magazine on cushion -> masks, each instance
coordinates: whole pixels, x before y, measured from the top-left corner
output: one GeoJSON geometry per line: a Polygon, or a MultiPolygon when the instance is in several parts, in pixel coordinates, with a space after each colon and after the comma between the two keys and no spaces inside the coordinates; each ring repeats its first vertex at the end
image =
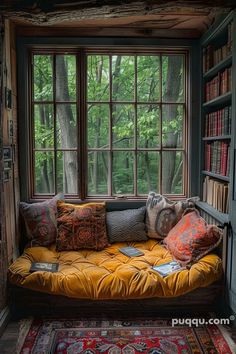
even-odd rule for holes
{"type": "Polygon", "coordinates": [[[154,270],[159,273],[162,277],[164,277],[177,271],[182,270],[187,268],[181,266],[180,264],[175,261],[172,261],[170,262],[159,265],[155,265],[151,268],[154,270]]]}
{"type": "Polygon", "coordinates": [[[120,248],[119,251],[125,255],[131,257],[141,256],[145,254],[144,253],[138,249],[134,247],[128,246],[126,247],[120,248]]]}
{"type": "Polygon", "coordinates": [[[58,271],[59,263],[55,263],[41,262],[32,262],[30,269],[30,272],[41,271],[56,272],[58,271]]]}

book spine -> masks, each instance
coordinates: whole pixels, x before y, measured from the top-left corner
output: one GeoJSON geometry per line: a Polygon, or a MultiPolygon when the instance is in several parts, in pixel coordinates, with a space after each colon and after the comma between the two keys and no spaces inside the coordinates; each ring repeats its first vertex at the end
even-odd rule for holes
{"type": "Polygon", "coordinates": [[[229,191],[228,184],[224,182],[221,182],[212,178],[208,176],[206,176],[203,183],[203,201],[205,201],[221,212],[226,213],[228,212],[228,207],[229,191]]]}

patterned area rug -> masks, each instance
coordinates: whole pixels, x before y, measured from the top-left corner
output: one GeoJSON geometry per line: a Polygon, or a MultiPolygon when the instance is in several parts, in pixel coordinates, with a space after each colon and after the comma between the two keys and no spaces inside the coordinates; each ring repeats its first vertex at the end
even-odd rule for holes
{"type": "Polygon", "coordinates": [[[235,353],[235,349],[227,341],[219,327],[215,325],[201,326],[193,328],[185,326],[171,327],[170,320],[153,320],[117,321],[75,320],[33,320],[23,325],[19,337],[22,341],[18,343],[17,353],[24,354],[75,354],[79,353],[84,354],[134,354],[138,353],[149,354],[185,354],[189,353],[200,354],[206,353],[213,354],[231,354],[235,353]]]}

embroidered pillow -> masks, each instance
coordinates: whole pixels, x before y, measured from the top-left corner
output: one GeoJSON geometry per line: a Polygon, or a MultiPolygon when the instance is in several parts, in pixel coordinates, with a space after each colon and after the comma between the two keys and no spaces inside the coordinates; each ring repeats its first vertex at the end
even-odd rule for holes
{"type": "Polygon", "coordinates": [[[85,249],[103,250],[109,244],[107,238],[105,218],[105,203],[90,203],[78,205],[70,204],[62,202],[58,202],[57,206],[58,214],[57,220],[58,226],[58,235],[56,245],[58,251],[85,249]]]}
{"type": "Polygon", "coordinates": [[[29,204],[25,202],[20,202],[19,209],[20,207],[20,212],[23,217],[25,223],[27,236],[31,241],[31,246],[48,246],[56,241],[57,233],[57,222],[56,218],[57,210],[57,200],[63,200],[64,198],[63,194],[59,194],[52,198],[52,199],[37,203],[29,204]]]}
{"type": "Polygon", "coordinates": [[[197,210],[194,210],[183,216],[181,220],[172,228],[168,235],[164,240],[163,243],[166,247],[171,253],[174,259],[179,262],[182,266],[190,265],[198,260],[218,246],[222,239],[222,232],[217,226],[213,225],[208,225],[204,219],[200,216],[197,210]]]}
{"type": "Polygon", "coordinates": [[[117,242],[140,241],[146,241],[147,239],[145,228],[145,214],[146,208],[142,207],[137,209],[130,209],[119,211],[114,211],[106,213],[106,219],[108,236],[111,243],[117,242]]]}
{"type": "Polygon", "coordinates": [[[148,235],[151,238],[162,239],[167,236],[168,233],[172,228],[180,219],[185,209],[194,207],[196,201],[200,198],[196,197],[191,198],[181,201],[174,202],[161,195],[154,192],[150,192],[147,199],[146,206],[146,224],[148,235]]]}

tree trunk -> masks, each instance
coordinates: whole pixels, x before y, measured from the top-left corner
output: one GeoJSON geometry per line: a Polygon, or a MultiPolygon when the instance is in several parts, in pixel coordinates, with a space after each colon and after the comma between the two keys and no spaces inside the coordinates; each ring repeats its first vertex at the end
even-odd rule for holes
{"type": "MultiPolygon", "coordinates": [[[[98,153],[96,150],[94,153],[94,179],[94,186],[95,194],[99,193],[98,192],[98,167],[99,169],[98,162],[98,153]]],[[[100,143],[100,137],[101,117],[101,106],[98,107],[100,107],[98,115],[98,117],[96,117],[96,130],[95,143],[95,147],[98,148],[100,143]]],[[[103,65],[103,60],[101,56],[101,60],[98,64],[97,62],[96,73],[96,81],[99,85],[101,84],[103,65]]]]}
{"type": "MultiPolygon", "coordinates": [[[[40,179],[41,181],[39,188],[40,188],[39,193],[48,193],[53,192],[54,188],[52,186],[50,187],[49,177],[48,162],[48,158],[45,156],[42,163],[42,167],[40,171],[41,177],[40,179]]],[[[41,104],[39,106],[39,113],[40,125],[46,128],[49,126],[47,116],[48,112],[46,112],[46,106],[41,104]]],[[[42,74],[39,78],[39,90],[41,93],[43,89],[43,85],[42,74]]],[[[46,148],[46,145],[44,141],[43,142],[42,140],[41,145],[42,148],[46,148]]]]}
{"type": "MultiPolygon", "coordinates": [[[[61,131],[61,140],[63,148],[76,147],[77,145],[77,132],[75,128],[69,123],[73,121],[73,115],[72,110],[70,104],[57,104],[57,115],[61,131]]],[[[65,181],[64,192],[73,194],[77,192],[77,160],[75,152],[70,151],[66,151],[63,157],[63,161],[65,181]]],[[[57,58],[56,83],[56,90],[57,100],[62,101],[69,101],[68,80],[67,75],[66,64],[63,56],[59,55],[57,58]]]]}
{"type": "MultiPolygon", "coordinates": [[[[179,94],[181,79],[181,72],[182,60],[181,56],[169,56],[168,58],[167,79],[166,90],[164,93],[164,102],[177,101],[179,94]]],[[[170,153],[165,153],[164,158],[162,161],[162,194],[170,194],[172,191],[172,183],[175,171],[176,155],[175,151],[170,153]]],[[[177,105],[167,105],[165,121],[167,124],[177,116],[177,105]]],[[[165,145],[170,148],[172,147],[174,148],[177,146],[178,134],[170,133],[168,134],[166,143],[165,145]]]]}

